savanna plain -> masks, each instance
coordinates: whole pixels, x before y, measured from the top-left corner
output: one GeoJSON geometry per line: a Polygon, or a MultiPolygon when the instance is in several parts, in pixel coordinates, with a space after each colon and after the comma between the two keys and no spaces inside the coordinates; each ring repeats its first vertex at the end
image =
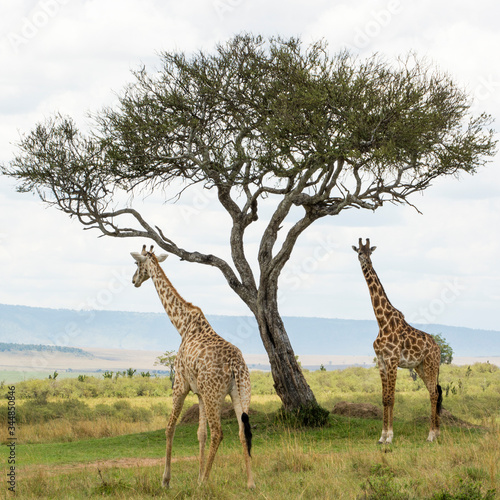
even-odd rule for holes
{"type": "MultiPolygon", "coordinates": [[[[427,390],[419,379],[413,380],[407,370],[399,370],[395,405],[394,442],[390,445],[376,445],[383,425],[380,419],[330,413],[328,426],[317,428],[298,428],[277,418],[281,403],[274,391],[271,374],[252,371],[252,400],[250,420],[253,434],[252,460],[256,490],[247,490],[237,423],[230,412],[223,421],[224,439],[219,449],[208,483],[198,486],[198,460],[197,422],[189,418],[189,409],[198,399],[189,395],[184,406],[184,422],[179,421],[174,440],[171,489],[165,491],[160,485],[164,465],[165,425],[171,406],[171,382],[169,378],[136,374],[109,377],[81,375],[77,378],[39,379],[1,385],[1,437],[4,444],[9,444],[7,409],[9,388],[15,387],[16,428],[15,469],[16,497],[21,498],[106,498],[283,499],[435,499],[500,499],[500,368],[488,363],[466,366],[445,365],[441,367],[440,383],[443,389],[445,413],[438,442],[427,443],[430,407],[427,390]]],[[[381,384],[377,368],[352,368],[339,371],[306,371],[305,375],[320,404],[331,411],[338,402],[370,403],[381,408],[381,384]]],[[[0,486],[3,498],[11,496],[6,475],[9,447],[3,445],[1,461],[4,466],[0,486]]]]}

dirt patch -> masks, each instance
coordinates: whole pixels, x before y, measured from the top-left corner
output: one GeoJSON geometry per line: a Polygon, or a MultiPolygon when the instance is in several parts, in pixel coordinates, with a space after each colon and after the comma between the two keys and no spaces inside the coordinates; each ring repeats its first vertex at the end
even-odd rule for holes
{"type": "MultiPolygon", "coordinates": [[[[164,467],[165,463],[165,457],[157,458],[128,458],[105,460],[100,460],[92,462],[68,464],[54,465],[49,466],[43,465],[36,465],[24,467],[21,473],[25,476],[41,475],[42,476],[52,476],[82,471],[96,471],[111,468],[127,468],[150,467],[156,466],[160,467],[164,467]]],[[[195,461],[199,458],[195,456],[189,457],[173,457],[171,462],[195,461]]]]}
{"type": "MultiPolygon", "coordinates": [[[[186,424],[197,423],[199,420],[199,405],[194,403],[184,414],[180,421],[180,424],[186,424]]],[[[222,407],[221,414],[221,419],[227,419],[236,418],[236,416],[232,404],[228,402],[224,402],[222,407]]],[[[255,410],[249,409],[249,415],[257,413],[255,410]]]]}
{"type": "Polygon", "coordinates": [[[372,404],[366,403],[353,403],[342,401],[336,404],[333,409],[331,413],[334,414],[358,418],[379,419],[383,419],[383,413],[382,409],[372,404]]]}

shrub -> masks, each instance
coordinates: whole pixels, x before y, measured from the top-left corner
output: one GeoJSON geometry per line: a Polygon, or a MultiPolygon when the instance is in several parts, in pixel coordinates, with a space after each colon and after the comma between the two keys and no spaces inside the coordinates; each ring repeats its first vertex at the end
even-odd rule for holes
{"type": "Polygon", "coordinates": [[[483,494],[480,484],[470,480],[460,480],[459,486],[456,492],[452,493],[448,492],[440,492],[432,496],[432,500],[494,500],[496,496],[496,490],[492,489],[483,494]]]}
{"type": "Polygon", "coordinates": [[[276,416],[277,422],[293,427],[321,427],[327,425],[329,421],[329,411],[316,404],[310,404],[312,405],[303,406],[296,410],[292,411],[286,411],[283,406],[278,412],[276,416]]]}
{"type": "Polygon", "coordinates": [[[39,400],[30,400],[19,406],[17,410],[16,419],[19,423],[29,424],[46,422],[54,419],[65,418],[72,421],[90,419],[92,415],[92,411],[87,404],[82,401],[75,399],[70,399],[66,401],[52,402],[46,402],[42,405],[39,400]]]}

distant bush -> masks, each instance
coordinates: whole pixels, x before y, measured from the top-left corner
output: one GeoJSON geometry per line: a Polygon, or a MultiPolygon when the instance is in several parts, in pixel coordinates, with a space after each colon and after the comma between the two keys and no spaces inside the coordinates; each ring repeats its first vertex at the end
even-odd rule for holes
{"type": "Polygon", "coordinates": [[[112,404],[99,404],[92,408],[82,400],[76,399],[70,399],[63,401],[46,402],[43,404],[36,400],[29,400],[17,407],[16,417],[18,424],[36,424],[64,418],[69,421],[95,420],[102,417],[118,420],[122,422],[150,422],[156,412],[147,408],[133,406],[127,401],[118,401],[112,404]]]}
{"type": "Polygon", "coordinates": [[[52,420],[62,418],[69,420],[84,420],[92,418],[92,411],[86,403],[80,400],[74,399],[63,401],[42,403],[38,400],[30,400],[17,407],[16,412],[16,419],[19,424],[29,424],[46,422],[52,420]]]}
{"type": "MultiPolygon", "coordinates": [[[[32,380],[16,383],[16,398],[20,400],[25,399],[70,398],[126,397],[149,396],[161,397],[170,396],[172,391],[169,377],[121,377],[117,379],[108,378],[100,378],[86,375],[75,378],[71,378],[52,380],[32,380]]],[[[9,383],[0,388],[0,398],[6,398],[9,383]]]]}
{"type": "Polygon", "coordinates": [[[96,356],[84,350],[79,348],[60,346],[56,346],[28,344],[6,343],[0,342],[0,352],[30,352],[34,351],[39,352],[60,352],[75,355],[80,357],[93,358],[96,356]]]}
{"type": "Polygon", "coordinates": [[[271,395],[276,394],[274,387],[274,382],[271,373],[267,372],[256,371],[251,373],[251,386],[252,394],[259,395],[271,395]]]}
{"type": "MultiPolygon", "coordinates": [[[[16,400],[20,402],[24,400],[32,400],[42,405],[53,399],[77,399],[155,397],[169,397],[172,393],[171,383],[168,376],[133,377],[105,378],[86,375],[79,380],[75,378],[32,380],[16,383],[16,400]]],[[[379,401],[381,392],[381,384],[378,370],[371,368],[352,367],[342,370],[325,371],[319,370],[305,373],[306,380],[317,398],[331,403],[349,394],[351,399],[362,399],[366,401],[379,401]]],[[[464,401],[467,396],[475,397],[480,394],[488,400],[495,401],[500,393],[500,368],[489,363],[477,363],[469,366],[442,365],[440,369],[440,382],[445,398],[445,405],[454,400],[464,401]]],[[[275,396],[274,382],[270,372],[254,371],[251,375],[252,395],[275,396]]],[[[399,369],[395,393],[415,393],[428,392],[420,378],[412,380],[408,370],[399,369]]],[[[0,399],[6,399],[9,385],[5,384],[0,390],[0,399]]]]}

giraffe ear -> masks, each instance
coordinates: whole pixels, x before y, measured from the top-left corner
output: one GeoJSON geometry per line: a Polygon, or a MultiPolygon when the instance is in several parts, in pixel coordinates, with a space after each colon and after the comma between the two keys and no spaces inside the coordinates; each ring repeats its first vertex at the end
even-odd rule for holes
{"type": "Polygon", "coordinates": [[[137,262],[142,263],[146,260],[146,256],[141,254],[142,253],[135,252],[131,252],[131,255],[137,262]]]}
{"type": "Polygon", "coordinates": [[[168,256],[168,254],[160,254],[157,258],[158,262],[162,262],[166,260],[168,256]]]}
{"type": "Polygon", "coordinates": [[[376,251],[374,250],[378,247],[374,246],[370,248],[370,252],[376,251]]]}
{"type": "Polygon", "coordinates": [[[358,252],[358,248],[355,248],[357,247],[353,245],[352,248],[355,252],[358,252]]]}

